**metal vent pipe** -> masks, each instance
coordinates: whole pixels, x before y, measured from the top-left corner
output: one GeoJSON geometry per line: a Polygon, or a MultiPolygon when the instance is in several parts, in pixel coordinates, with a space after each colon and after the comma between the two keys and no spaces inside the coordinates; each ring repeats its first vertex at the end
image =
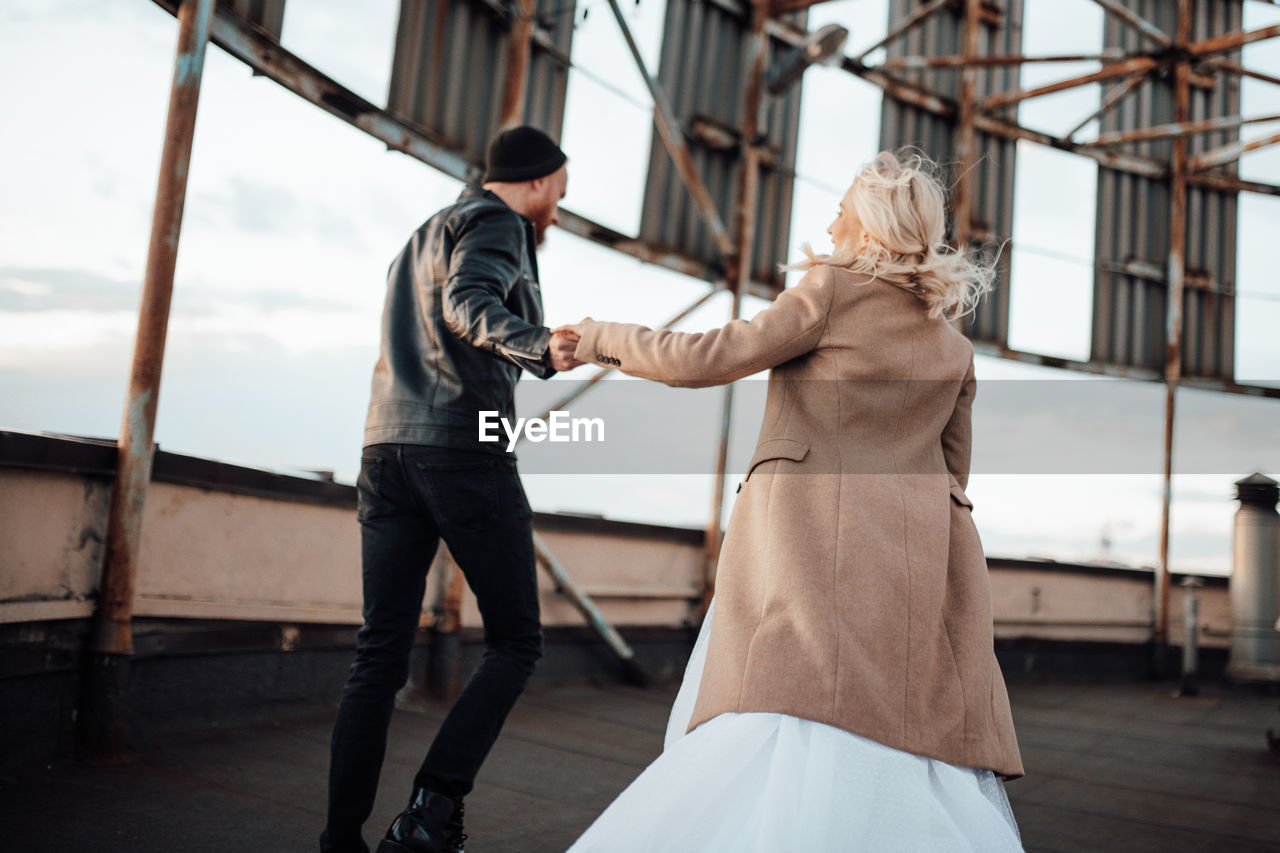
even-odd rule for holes
{"type": "Polygon", "coordinates": [[[1260,473],[1255,473],[1235,483],[1236,498],[1241,504],[1236,514],[1233,538],[1233,571],[1230,581],[1230,596],[1232,619],[1230,656],[1227,677],[1255,681],[1280,681],[1280,633],[1275,629],[1280,612],[1280,516],[1275,509],[1280,496],[1280,483],[1260,473]]]}

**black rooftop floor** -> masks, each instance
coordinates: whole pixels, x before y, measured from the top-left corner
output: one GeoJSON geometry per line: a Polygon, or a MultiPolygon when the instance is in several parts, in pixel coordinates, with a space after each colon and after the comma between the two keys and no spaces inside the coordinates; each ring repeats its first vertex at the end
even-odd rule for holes
{"type": "MultiPolygon", "coordinates": [[[[1265,729],[1280,729],[1280,700],[1213,683],[1197,698],[1173,699],[1169,687],[1151,682],[1074,683],[1012,680],[1009,687],[1028,776],[1007,785],[1028,851],[1280,851],[1280,761],[1266,749],[1265,729]]],[[[330,716],[270,725],[191,733],[146,745],[129,764],[92,766],[64,763],[0,788],[0,849],[7,851],[281,851],[314,851],[323,813],[330,716]]],[[[660,750],[673,688],[575,687],[533,688],[519,703],[467,803],[468,850],[474,853],[534,853],[563,850],[660,750]]],[[[366,837],[372,843],[402,806],[420,758],[442,715],[442,708],[431,705],[396,712],[381,791],[366,837]]]]}

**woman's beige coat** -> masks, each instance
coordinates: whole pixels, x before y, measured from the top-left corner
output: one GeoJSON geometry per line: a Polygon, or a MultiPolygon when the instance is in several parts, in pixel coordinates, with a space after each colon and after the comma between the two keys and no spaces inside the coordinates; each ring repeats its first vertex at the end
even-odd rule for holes
{"type": "Polygon", "coordinates": [[[944,319],[928,319],[924,301],[908,290],[840,268],[819,265],[750,321],[736,320],[706,334],[673,333],[631,324],[584,321],[576,357],[675,386],[696,387],[724,384],[771,367],[763,426],[727,528],[717,571],[716,608],[703,677],[689,729],[723,712],[778,712],[833,725],[892,747],[958,765],[992,769],[1009,779],[1024,775],[1007,696],[995,655],[987,564],[966,493],[971,444],[970,413],[976,387],[971,343],[944,319]]]}

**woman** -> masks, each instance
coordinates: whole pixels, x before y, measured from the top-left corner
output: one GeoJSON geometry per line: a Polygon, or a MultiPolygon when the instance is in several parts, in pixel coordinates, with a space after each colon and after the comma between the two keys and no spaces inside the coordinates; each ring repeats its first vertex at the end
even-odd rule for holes
{"type": "Polygon", "coordinates": [[[1004,683],[995,657],[987,566],[966,493],[970,456],[970,412],[976,386],[971,343],[947,321],[968,311],[990,287],[992,271],[945,247],[945,196],[924,157],[882,153],[857,174],[830,229],[836,252],[818,257],[806,245],[805,277],[750,321],[736,320],[708,333],[686,334],[588,320],[556,331],[578,339],[575,357],[678,387],[721,385],[771,367],[762,431],[726,530],[717,573],[716,593],[671,715],[666,749],[573,846],[572,853],[634,851],[1020,850],[1022,845],[1000,780],[1024,775],[1004,683]]]}

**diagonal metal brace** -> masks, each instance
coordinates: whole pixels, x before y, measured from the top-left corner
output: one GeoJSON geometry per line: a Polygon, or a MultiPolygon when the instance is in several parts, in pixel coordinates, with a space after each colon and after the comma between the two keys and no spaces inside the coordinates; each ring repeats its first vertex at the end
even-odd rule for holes
{"type": "Polygon", "coordinates": [[[623,16],[616,0],[609,0],[609,5],[653,100],[655,122],[660,135],[680,175],[711,230],[718,250],[726,259],[735,256],[735,249],[725,225],[693,161],[679,124],[664,89],[649,73],[632,34],[623,16]]]}
{"type": "Polygon", "coordinates": [[[635,653],[600,612],[591,599],[554,555],[539,534],[535,532],[532,536],[537,558],[555,582],[558,591],[565,594],[586,619],[590,627],[605,643],[622,664],[625,678],[631,683],[641,686],[648,685],[648,677],[635,658],[635,653]]]}
{"type": "Polygon", "coordinates": [[[1135,29],[1148,38],[1167,48],[1173,44],[1173,39],[1165,32],[1132,10],[1113,0],[1094,0],[1095,3],[1135,29]]]}

